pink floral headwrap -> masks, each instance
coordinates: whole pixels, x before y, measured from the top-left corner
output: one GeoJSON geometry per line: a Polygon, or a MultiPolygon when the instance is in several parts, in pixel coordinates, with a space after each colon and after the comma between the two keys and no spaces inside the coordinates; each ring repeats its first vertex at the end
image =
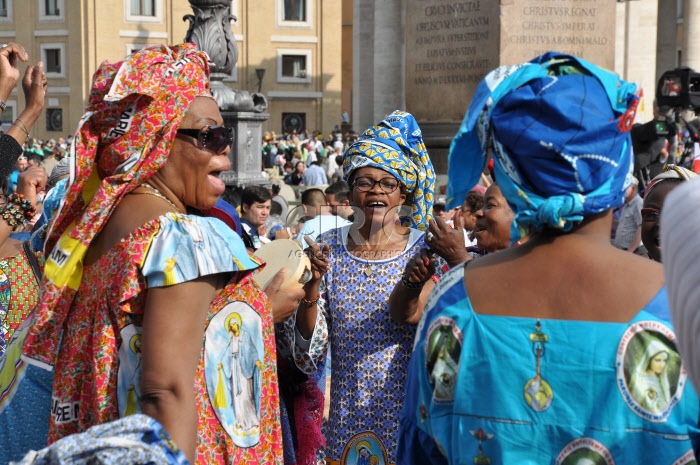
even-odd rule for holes
{"type": "Polygon", "coordinates": [[[141,50],[114,64],[105,61],[95,73],[86,111],[79,124],[71,150],[71,183],[64,202],[47,237],[45,248],[47,255],[42,300],[37,309],[36,320],[25,345],[25,353],[41,363],[53,364],[55,353],[45,348],[57,348],[61,327],[82,279],[83,260],[89,246],[102,229],[123,197],[148,179],[164,165],[167,160],[179,126],[193,100],[199,96],[211,97],[209,86],[209,59],[205,53],[197,50],[193,43],[173,46],[152,46],[141,50]],[[47,337],[56,344],[46,344],[47,337]]]}

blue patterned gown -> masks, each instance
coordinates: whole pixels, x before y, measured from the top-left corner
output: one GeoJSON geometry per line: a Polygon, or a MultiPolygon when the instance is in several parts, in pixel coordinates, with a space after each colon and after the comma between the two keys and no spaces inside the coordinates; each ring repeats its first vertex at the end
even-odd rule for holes
{"type": "Polygon", "coordinates": [[[339,464],[376,463],[380,465],[394,464],[400,411],[403,403],[407,368],[415,333],[415,325],[398,325],[390,319],[388,300],[408,261],[420,248],[425,247],[420,231],[411,229],[405,252],[389,260],[369,261],[356,258],[347,252],[346,246],[349,226],[323,233],[316,242],[329,244],[331,269],[326,273],[319,315],[312,339],[306,345],[296,331],[295,362],[299,368],[310,374],[320,368],[330,341],[332,354],[332,367],[330,415],[326,437],[327,443],[326,455],[332,465],[339,464]]]}

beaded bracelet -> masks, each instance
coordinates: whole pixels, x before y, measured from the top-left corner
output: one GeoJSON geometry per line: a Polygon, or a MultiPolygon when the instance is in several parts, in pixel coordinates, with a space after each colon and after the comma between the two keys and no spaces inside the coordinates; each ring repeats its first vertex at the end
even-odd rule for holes
{"type": "Polygon", "coordinates": [[[15,205],[10,204],[6,204],[4,207],[0,208],[0,217],[8,223],[13,228],[18,225],[23,225],[25,220],[24,213],[15,205]]]}
{"type": "Polygon", "coordinates": [[[27,221],[31,220],[37,213],[36,209],[31,205],[31,201],[25,197],[21,194],[14,193],[7,196],[7,202],[14,204],[22,210],[24,217],[27,221]]]}
{"type": "Polygon", "coordinates": [[[406,277],[402,276],[401,281],[402,285],[408,289],[416,290],[420,289],[424,286],[425,282],[421,282],[415,283],[409,281],[406,277]]]}
{"type": "Polygon", "coordinates": [[[317,303],[317,300],[308,300],[304,298],[303,297],[300,301],[300,304],[306,307],[310,307],[317,303]]]}

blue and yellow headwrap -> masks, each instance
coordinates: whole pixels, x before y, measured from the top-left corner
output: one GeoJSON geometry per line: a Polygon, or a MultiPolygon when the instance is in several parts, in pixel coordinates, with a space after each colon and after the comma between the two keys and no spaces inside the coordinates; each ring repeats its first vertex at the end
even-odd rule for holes
{"type": "Polygon", "coordinates": [[[384,170],[395,176],[408,192],[405,204],[411,207],[410,211],[402,208],[400,214],[401,224],[426,231],[432,210],[435,174],[423,140],[421,131],[414,117],[409,113],[396,110],[379,123],[367,129],[359,139],[346,150],[343,156],[343,165],[344,177],[347,181],[356,169],[364,167],[372,167],[384,170]]]}
{"type": "Polygon", "coordinates": [[[550,52],[524,64],[501,67],[489,73],[479,85],[459,131],[451,144],[448,165],[447,209],[460,205],[467,193],[478,181],[491,147],[495,162],[495,176],[501,190],[515,214],[510,236],[513,243],[531,232],[551,228],[568,231],[585,216],[617,207],[623,203],[625,190],[630,184],[633,164],[632,147],[629,131],[633,124],[639,99],[635,94],[636,85],[621,80],[614,74],[576,57],[550,52]]]}

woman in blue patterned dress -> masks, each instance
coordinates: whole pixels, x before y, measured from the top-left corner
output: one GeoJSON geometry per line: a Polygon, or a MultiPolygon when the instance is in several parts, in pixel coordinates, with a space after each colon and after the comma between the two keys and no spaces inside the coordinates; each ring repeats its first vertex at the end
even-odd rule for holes
{"type": "Polygon", "coordinates": [[[491,149],[494,155],[496,181],[515,214],[511,227],[511,244],[528,234],[528,242],[453,268],[437,282],[419,324],[408,376],[397,458],[402,465],[421,464],[626,464],[695,463],[700,431],[700,401],[682,365],[670,316],[662,271],[659,264],[616,249],[609,241],[613,209],[622,204],[633,164],[629,131],[639,105],[635,86],[588,62],[570,56],[551,53],[524,64],[496,69],[481,82],[450,151],[448,197],[458,201],[477,181],[491,149]]]}
{"type": "MultiPolygon", "coordinates": [[[[370,129],[344,153],[343,170],[350,185],[356,223],[322,234],[318,239],[326,253],[328,266],[324,276],[317,272],[305,288],[306,294],[297,313],[296,328],[290,326],[289,336],[294,338],[295,361],[298,367],[309,374],[322,369],[328,342],[333,352],[330,416],[326,437],[326,455],[331,464],[342,463],[355,464],[363,453],[381,464],[395,463],[394,453],[407,364],[415,333],[415,326],[395,324],[388,314],[388,299],[408,260],[423,244],[421,228],[425,229],[433,198],[434,173],[417,124],[410,114],[397,111],[370,129]]],[[[320,247],[314,243],[310,248],[317,253],[320,247]]],[[[325,267],[319,260],[312,259],[321,268],[325,267]]]]}

